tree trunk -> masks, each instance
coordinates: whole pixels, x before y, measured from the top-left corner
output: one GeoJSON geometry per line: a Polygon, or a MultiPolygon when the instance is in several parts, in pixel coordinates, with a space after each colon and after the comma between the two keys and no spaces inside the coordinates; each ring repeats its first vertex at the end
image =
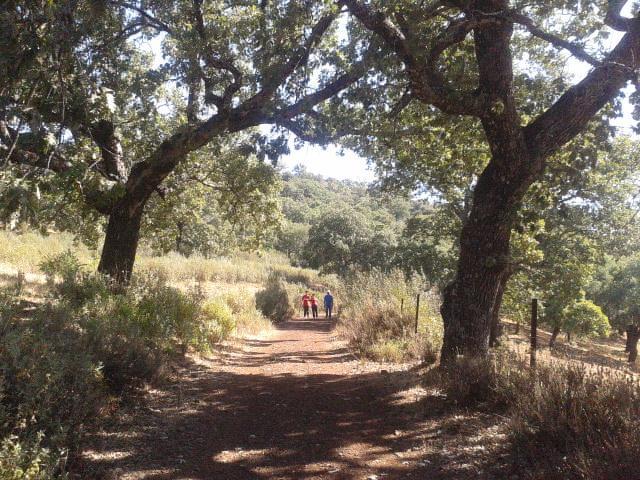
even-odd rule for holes
{"type": "Polygon", "coordinates": [[[554,326],[552,332],[549,343],[549,347],[552,348],[555,346],[557,338],[561,331],[559,326],[554,326]]]}
{"type": "MultiPolygon", "coordinates": [[[[516,212],[529,186],[543,173],[544,161],[530,156],[513,95],[513,71],[510,44],[512,26],[506,23],[489,25],[474,31],[476,55],[479,69],[479,94],[491,98],[494,107],[480,119],[491,150],[491,160],[480,176],[474,191],[472,209],[460,235],[460,253],[455,280],[445,288],[441,309],[444,325],[444,336],[440,363],[450,363],[459,354],[483,356],[488,353],[490,333],[493,317],[498,315],[502,300],[500,289],[504,287],[510,273],[510,237],[516,212]]],[[[481,0],[475,5],[480,11],[493,12],[508,8],[507,0],[481,0]]]]}
{"type": "Polygon", "coordinates": [[[183,254],[183,248],[184,228],[184,224],[181,220],[176,223],[178,233],[176,237],[176,252],[182,254],[183,254]]]}
{"type": "Polygon", "coordinates": [[[571,341],[571,333],[569,332],[568,331],[566,335],[567,337],[567,343],[570,343],[571,341]]]}
{"type": "Polygon", "coordinates": [[[640,338],[640,327],[633,325],[628,325],[626,332],[627,334],[626,347],[625,351],[629,353],[628,361],[631,363],[635,363],[638,355],[637,345],[640,338]]]}
{"type": "Polygon", "coordinates": [[[117,208],[110,215],[104,243],[98,268],[99,272],[106,275],[118,285],[126,285],[131,278],[138,245],[142,215],[142,208],[134,210],[117,208]]]}

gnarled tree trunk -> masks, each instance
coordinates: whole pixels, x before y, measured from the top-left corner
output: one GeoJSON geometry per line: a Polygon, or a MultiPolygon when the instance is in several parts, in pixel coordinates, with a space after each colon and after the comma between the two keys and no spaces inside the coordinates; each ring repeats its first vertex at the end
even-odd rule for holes
{"type": "MultiPolygon", "coordinates": [[[[492,321],[499,313],[502,300],[502,291],[510,274],[510,240],[515,214],[528,188],[542,170],[541,163],[530,157],[513,96],[513,76],[512,59],[509,45],[512,33],[512,24],[495,24],[476,30],[474,34],[481,89],[480,94],[489,97],[494,107],[480,119],[491,149],[491,161],[479,178],[474,192],[471,212],[462,229],[460,240],[460,254],[456,278],[445,290],[441,312],[444,323],[444,339],[441,354],[441,363],[450,363],[459,353],[482,357],[488,353],[492,321]]],[[[505,0],[488,0],[477,5],[488,12],[507,7],[505,0]]]]}
{"type": "Polygon", "coordinates": [[[627,334],[625,351],[629,354],[628,361],[631,363],[635,363],[637,358],[638,352],[637,345],[640,338],[640,327],[632,324],[627,326],[626,333],[627,334]]]}
{"type": "Polygon", "coordinates": [[[116,208],[110,215],[98,270],[102,274],[106,275],[117,284],[126,285],[130,280],[132,273],[139,241],[141,221],[143,209],[116,208]]]}

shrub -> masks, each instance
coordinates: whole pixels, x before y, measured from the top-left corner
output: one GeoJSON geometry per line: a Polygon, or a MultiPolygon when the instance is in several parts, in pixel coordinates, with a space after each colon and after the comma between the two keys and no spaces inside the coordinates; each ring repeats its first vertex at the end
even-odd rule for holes
{"type": "Polygon", "coordinates": [[[256,334],[263,331],[269,330],[272,326],[271,321],[267,318],[261,312],[257,310],[254,295],[243,289],[229,292],[222,296],[223,301],[228,305],[231,310],[235,320],[236,330],[237,334],[256,334]]]}
{"type": "Polygon", "coordinates": [[[421,359],[431,362],[436,360],[442,336],[442,324],[435,306],[436,298],[431,295],[423,295],[419,317],[419,334],[415,334],[415,310],[411,308],[420,288],[418,281],[406,281],[401,272],[383,273],[379,271],[370,273],[353,275],[345,281],[344,285],[336,295],[336,302],[343,298],[339,327],[340,332],[349,342],[352,348],[360,355],[378,360],[393,361],[402,361],[412,359],[421,359]],[[400,310],[404,299],[404,311],[400,310]]]}
{"type": "Polygon", "coordinates": [[[539,366],[535,369],[527,369],[524,362],[513,354],[503,352],[483,359],[460,359],[453,365],[439,371],[437,376],[440,386],[451,402],[464,406],[481,403],[486,406],[504,411],[507,416],[507,427],[515,460],[528,474],[527,478],[564,479],[637,478],[637,460],[640,450],[640,386],[636,377],[602,368],[588,370],[586,366],[555,364],[539,366]]]}
{"type": "Polygon", "coordinates": [[[95,417],[102,403],[104,390],[100,368],[87,346],[86,339],[77,325],[65,310],[58,310],[50,308],[41,308],[29,321],[2,317],[4,327],[0,333],[0,436],[3,440],[0,449],[0,471],[15,469],[15,478],[35,479],[46,478],[66,452],[74,449],[85,423],[95,417]],[[41,445],[42,438],[46,439],[46,447],[41,445]]]}
{"type": "Polygon", "coordinates": [[[526,391],[522,389],[514,397],[509,428],[516,457],[529,464],[540,478],[637,478],[637,459],[640,454],[640,389],[636,378],[603,370],[589,371],[583,366],[540,367],[535,374],[529,375],[526,391]]]}
{"type": "Polygon", "coordinates": [[[204,304],[201,313],[201,332],[203,343],[206,349],[213,344],[218,343],[226,339],[232,334],[236,327],[231,308],[227,304],[220,300],[212,300],[204,304]]]}
{"type": "Polygon", "coordinates": [[[269,278],[264,289],[256,293],[256,305],[261,312],[268,318],[277,323],[289,320],[295,315],[296,307],[296,292],[289,286],[276,274],[272,274],[269,278]]]}
{"type": "Polygon", "coordinates": [[[48,480],[52,478],[67,478],[62,475],[56,475],[62,459],[51,453],[49,449],[40,446],[41,434],[31,445],[26,442],[21,442],[17,436],[14,435],[4,438],[0,444],[0,477],[4,480],[48,480]]]}
{"type": "Polygon", "coordinates": [[[98,297],[108,297],[109,291],[107,280],[99,275],[87,272],[85,268],[70,249],[59,254],[48,257],[38,265],[47,278],[47,284],[54,296],[61,298],[75,307],[81,306],[88,301],[98,297]]]}

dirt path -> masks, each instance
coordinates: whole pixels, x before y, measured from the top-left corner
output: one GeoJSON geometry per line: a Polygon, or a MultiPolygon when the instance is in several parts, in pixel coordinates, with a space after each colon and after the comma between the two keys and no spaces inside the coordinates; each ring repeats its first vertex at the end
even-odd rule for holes
{"type": "Polygon", "coordinates": [[[84,453],[79,478],[228,480],[235,479],[319,479],[504,478],[483,465],[492,443],[499,439],[494,419],[476,414],[467,417],[450,410],[443,398],[418,386],[417,366],[393,366],[358,362],[334,335],[329,322],[295,320],[285,324],[266,338],[246,340],[209,359],[193,359],[176,368],[172,380],[163,387],[146,392],[144,406],[132,409],[92,436],[84,453]]]}

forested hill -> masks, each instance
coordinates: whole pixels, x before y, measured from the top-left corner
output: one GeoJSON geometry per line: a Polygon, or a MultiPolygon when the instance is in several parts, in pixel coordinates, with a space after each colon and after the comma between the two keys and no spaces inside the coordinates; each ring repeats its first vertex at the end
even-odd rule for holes
{"type": "Polygon", "coordinates": [[[342,274],[352,266],[385,268],[389,262],[389,253],[394,249],[408,220],[419,208],[418,203],[405,195],[384,193],[365,183],[331,179],[308,173],[298,167],[293,173],[283,173],[283,187],[281,193],[282,212],[284,217],[282,228],[274,246],[288,255],[293,263],[302,264],[342,274]]]}

